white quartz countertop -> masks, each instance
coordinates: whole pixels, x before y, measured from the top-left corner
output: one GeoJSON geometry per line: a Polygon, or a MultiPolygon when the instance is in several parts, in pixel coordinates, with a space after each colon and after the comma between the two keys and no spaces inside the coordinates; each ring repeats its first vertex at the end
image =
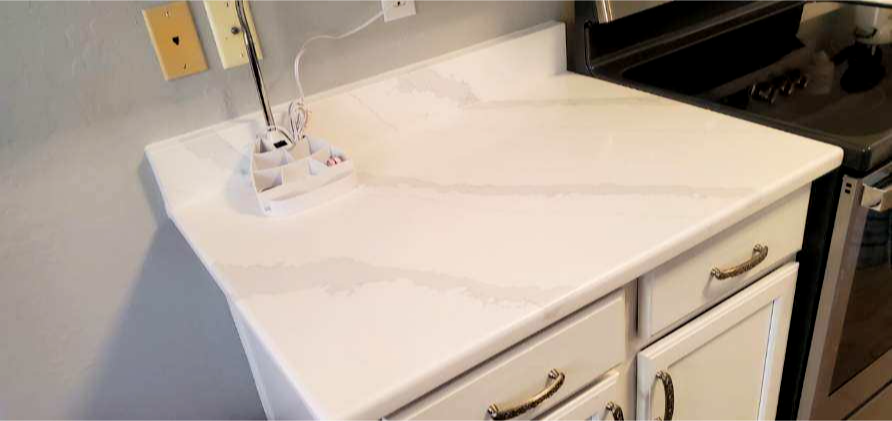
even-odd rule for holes
{"type": "Polygon", "coordinates": [[[552,23],[313,97],[310,131],[345,150],[357,165],[360,188],[304,214],[278,218],[261,216],[247,176],[249,147],[260,120],[253,115],[148,146],[147,154],[165,200],[167,212],[224,291],[234,310],[277,362],[314,416],[333,419],[382,417],[535,332],[643,274],[840,165],[841,149],[702,109],[565,71],[564,24],[552,23]]]}

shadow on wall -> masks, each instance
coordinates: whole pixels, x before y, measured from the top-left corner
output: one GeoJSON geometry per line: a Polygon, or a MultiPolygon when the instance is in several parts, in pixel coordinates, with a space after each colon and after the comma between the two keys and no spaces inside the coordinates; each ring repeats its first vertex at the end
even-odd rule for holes
{"type": "Polygon", "coordinates": [[[120,320],[96,361],[100,362],[91,381],[85,388],[86,400],[70,413],[89,419],[170,419],[198,417],[208,419],[261,419],[265,418],[238,335],[224,296],[173,224],[161,212],[156,184],[144,160],[140,170],[142,183],[159,223],[129,298],[119,311],[120,320]],[[213,390],[205,390],[208,383],[217,385],[213,390]],[[232,361],[243,362],[233,366],[232,361]]]}

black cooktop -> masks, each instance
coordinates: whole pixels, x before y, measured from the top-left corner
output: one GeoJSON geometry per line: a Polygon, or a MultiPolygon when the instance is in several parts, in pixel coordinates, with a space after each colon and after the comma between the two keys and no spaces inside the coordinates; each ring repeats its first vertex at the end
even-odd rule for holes
{"type": "MultiPolygon", "coordinates": [[[[713,17],[713,26],[695,21],[696,28],[663,35],[660,39],[612,52],[605,57],[591,57],[592,66],[587,70],[597,76],[774,127],[838,145],[845,150],[844,167],[853,172],[865,172],[892,159],[892,46],[869,47],[855,43],[853,35],[849,41],[846,36],[854,33],[854,23],[843,16],[832,23],[834,30],[843,34],[826,41],[827,31],[812,31],[800,27],[803,3],[777,3],[756,3],[713,17]]],[[[826,22],[813,22],[813,25],[832,25],[826,22]]],[[[598,42],[595,33],[591,40],[598,42]]]]}

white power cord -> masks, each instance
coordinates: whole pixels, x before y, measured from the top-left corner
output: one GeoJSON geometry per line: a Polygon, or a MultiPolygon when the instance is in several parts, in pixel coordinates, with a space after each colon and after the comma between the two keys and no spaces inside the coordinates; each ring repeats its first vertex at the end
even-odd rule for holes
{"type": "Polygon", "coordinates": [[[294,60],[294,73],[298,95],[297,99],[291,102],[288,109],[288,113],[291,124],[291,129],[294,140],[298,141],[303,138],[303,133],[306,127],[308,120],[308,109],[305,102],[305,94],[301,82],[299,72],[301,59],[306,50],[307,46],[312,42],[323,39],[337,40],[349,37],[364,29],[382,17],[384,13],[382,10],[361,25],[345,33],[338,35],[317,35],[310,38],[303,43],[294,60]]]}

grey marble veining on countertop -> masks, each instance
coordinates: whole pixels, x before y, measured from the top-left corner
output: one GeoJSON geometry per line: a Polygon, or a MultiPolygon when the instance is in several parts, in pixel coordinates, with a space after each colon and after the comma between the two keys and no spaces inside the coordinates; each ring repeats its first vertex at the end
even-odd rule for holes
{"type": "Polygon", "coordinates": [[[307,213],[281,218],[261,217],[247,176],[249,147],[260,118],[240,119],[149,146],[147,153],[165,199],[167,211],[226,294],[233,308],[264,344],[314,415],[326,418],[380,418],[480,362],[785,196],[839,165],[841,149],[609,83],[566,72],[563,24],[549,24],[312,98],[311,132],[346,150],[357,166],[360,188],[307,213]]]}

